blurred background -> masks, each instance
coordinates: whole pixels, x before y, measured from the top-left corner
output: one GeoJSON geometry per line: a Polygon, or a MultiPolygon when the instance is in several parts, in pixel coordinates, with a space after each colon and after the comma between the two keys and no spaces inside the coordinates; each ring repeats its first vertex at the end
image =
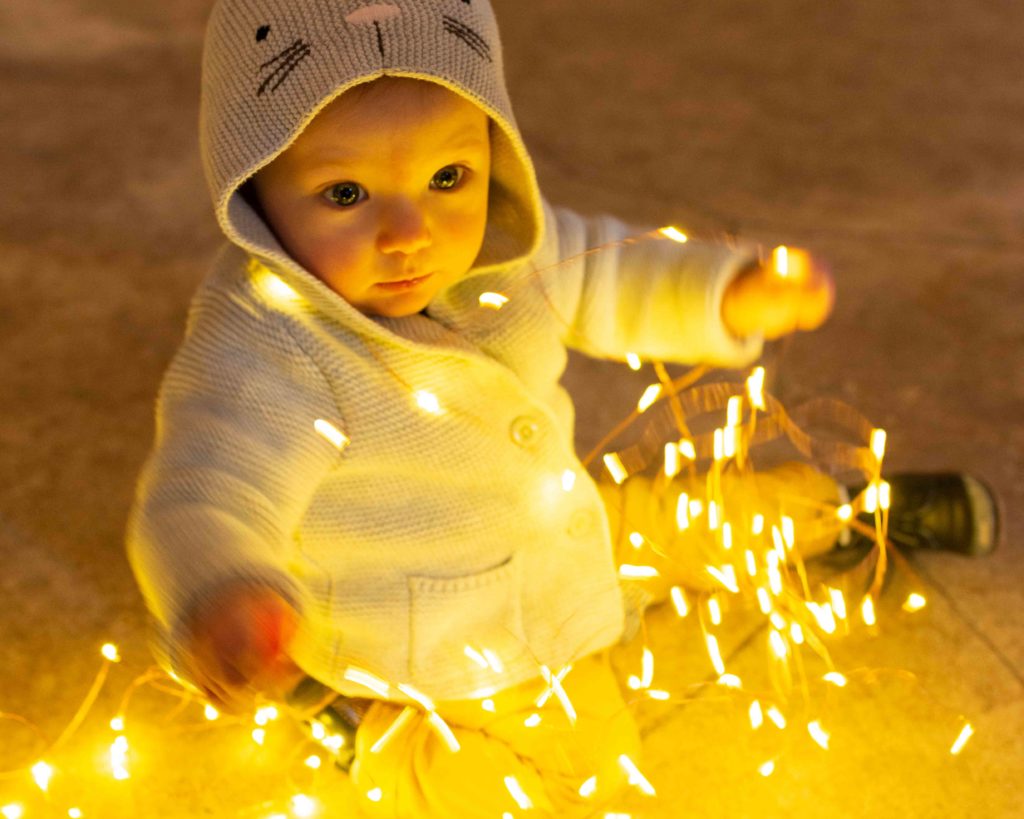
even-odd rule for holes
{"type": "MultiPolygon", "coordinates": [[[[837,714],[832,755],[796,743],[771,779],[760,778],[736,748],[750,733],[695,705],[646,722],[650,757],[645,771],[662,795],[635,808],[635,816],[1020,816],[1019,783],[1024,767],[1024,568],[1021,551],[1024,454],[1024,6],[1012,0],[837,0],[646,0],[493,0],[502,28],[511,98],[548,199],[588,212],[606,211],[643,224],[675,224],[690,232],[809,247],[831,263],[839,287],[835,316],[824,329],[773,349],[776,383],[786,404],[824,395],[845,400],[889,432],[889,468],[969,470],[988,480],[1001,496],[1005,513],[1003,548],[983,561],[936,554],[913,556],[914,579],[932,602],[912,623],[898,611],[852,654],[852,662],[907,670],[863,691],[837,714]],[[964,717],[978,732],[958,758],[947,753],[964,717]]],[[[149,664],[142,605],[123,554],[122,535],[135,477],[151,442],[153,400],[163,370],[182,336],[187,304],[220,240],[201,174],[196,136],[201,38],[210,0],[140,3],[121,0],[6,0],[0,8],[0,562],[0,711],[22,715],[52,739],[67,725],[100,666],[99,644],[114,640],[125,655],[70,752],[87,761],[101,749],[104,725],[130,681],[149,664]]],[[[145,774],[102,797],[90,815],[108,816],[256,816],[290,785],[223,732],[199,733],[160,723],[173,700],[140,704],[141,729],[156,750],[137,754],[145,774]]],[[[568,381],[579,400],[579,444],[586,448],[628,411],[646,380],[621,366],[574,359],[568,381]]],[[[0,769],[17,768],[33,750],[31,731],[8,719],[0,722],[0,769]]],[[[0,804],[30,801],[31,779],[24,772],[0,778],[0,804]]],[[[81,782],[53,779],[67,793],[24,814],[63,816],[81,782]]]]}

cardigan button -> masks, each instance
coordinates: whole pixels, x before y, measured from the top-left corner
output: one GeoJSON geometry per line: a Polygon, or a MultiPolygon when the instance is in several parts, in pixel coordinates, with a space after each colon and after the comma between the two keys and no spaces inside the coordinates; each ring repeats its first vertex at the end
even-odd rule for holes
{"type": "Polygon", "coordinates": [[[570,537],[579,539],[587,536],[591,534],[594,528],[594,515],[590,512],[583,509],[578,509],[570,518],[567,531],[570,537]]]}
{"type": "Polygon", "coordinates": [[[529,416],[519,416],[510,424],[510,438],[518,445],[525,448],[533,446],[537,440],[540,433],[540,425],[537,420],[529,416]]]}

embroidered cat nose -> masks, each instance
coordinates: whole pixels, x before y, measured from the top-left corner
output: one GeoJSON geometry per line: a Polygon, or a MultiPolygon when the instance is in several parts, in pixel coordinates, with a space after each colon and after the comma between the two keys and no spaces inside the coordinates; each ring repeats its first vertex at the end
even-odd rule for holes
{"type": "Polygon", "coordinates": [[[401,10],[396,6],[390,3],[378,3],[361,7],[345,15],[346,22],[356,25],[368,25],[385,20],[396,18],[401,15],[401,10]]]}

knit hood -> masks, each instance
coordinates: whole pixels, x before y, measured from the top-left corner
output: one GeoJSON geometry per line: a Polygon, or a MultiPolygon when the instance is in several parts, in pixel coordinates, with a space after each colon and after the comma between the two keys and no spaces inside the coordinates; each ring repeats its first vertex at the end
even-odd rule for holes
{"type": "Polygon", "coordinates": [[[287,254],[264,222],[238,191],[241,184],[286,149],[324,107],[347,89],[383,76],[410,77],[438,83],[476,104],[491,118],[491,173],[487,230],[473,272],[480,272],[524,260],[535,252],[541,239],[543,216],[534,170],[514,119],[504,80],[501,45],[494,15],[487,0],[217,0],[208,25],[204,52],[200,132],[203,163],[218,222],[230,240],[252,254],[272,260],[288,261],[287,254]]]}

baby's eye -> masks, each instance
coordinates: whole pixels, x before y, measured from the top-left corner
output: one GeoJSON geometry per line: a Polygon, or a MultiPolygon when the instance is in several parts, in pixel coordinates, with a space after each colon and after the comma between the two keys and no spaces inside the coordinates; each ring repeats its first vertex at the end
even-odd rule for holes
{"type": "Polygon", "coordinates": [[[365,190],[358,184],[353,182],[347,182],[334,185],[325,191],[324,196],[337,205],[341,207],[351,207],[367,197],[365,190]]]}
{"type": "Polygon", "coordinates": [[[457,166],[446,166],[437,172],[433,177],[431,181],[431,187],[436,189],[445,190],[449,190],[457,187],[462,180],[465,170],[464,168],[457,166]]]}

